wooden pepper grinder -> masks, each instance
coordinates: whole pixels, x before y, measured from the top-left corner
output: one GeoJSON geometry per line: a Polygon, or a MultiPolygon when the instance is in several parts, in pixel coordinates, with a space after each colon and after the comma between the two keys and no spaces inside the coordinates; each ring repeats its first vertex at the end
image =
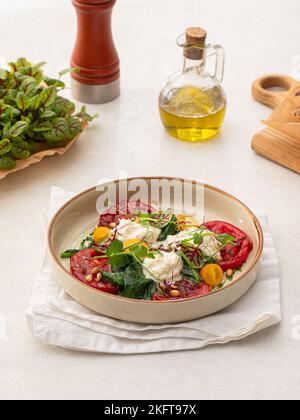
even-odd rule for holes
{"type": "Polygon", "coordinates": [[[71,66],[80,70],[72,74],[72,92],[74,97],[80,101],[86,103],[97,104],[109,102],[117,98],[120,94],[120,68],[118,54],[115,47],[112,35],[111,21],[112,11],[117,0],[71,0],[76,9],[78,20],[78,31],[76,44],[72,56],[71,66]]]}

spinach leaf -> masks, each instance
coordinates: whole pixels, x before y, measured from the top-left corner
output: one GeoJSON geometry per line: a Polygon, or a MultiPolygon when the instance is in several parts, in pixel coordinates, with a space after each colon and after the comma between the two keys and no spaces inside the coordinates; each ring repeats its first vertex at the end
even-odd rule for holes
{"type": "Polygon", "coordinates": [[[173,214],[170,220],[162,229],[160,235],[158,239],[159,241],[163,241],[167,239],[169,235],[176,235],[179,231],[178,226],[177,219],[178,218],[174,215],[173,214]]]}
{"type": "Polygon", "coordinates": [[[102,275],[105,280],[110,282],[120,287],[124,287],[125,281],[125,273],[123,272],[119,272],[113,273],[115,272],[109,273],[111,272],[106,272],[102,271],[102,275]]]}
{"type": "Polygon", "coordinates": [[[149,280],[144,276],[142,265],[137,262],[133,262],[125,271],[125,283],[123,291],[121,291],[120,295],[127,298],[138,299],[143,299],[146,295],[146,297],[150,295],[151,291],[154,290],[153,280],[149,280]]]}
{"type": "Polygon", "coordinates": [[[190,267],[186,261],[186,260],[183,259],[183,270],[181,271],[181,275],[183,279],[188,280],[190,280],[195,283],[199,283],[200,278],[198,273],[190,267]]]}
{"type": "Polygon", "coordinates": [[[144,293],[143,299],[146,300],[152,300],[152,298],[154,294],[158,289],[157,283],[154,281],[150,282],[144,293]]]}

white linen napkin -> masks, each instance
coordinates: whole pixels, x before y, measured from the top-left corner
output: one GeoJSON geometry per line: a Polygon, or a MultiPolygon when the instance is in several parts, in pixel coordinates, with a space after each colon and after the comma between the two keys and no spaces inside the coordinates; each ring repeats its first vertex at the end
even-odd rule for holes
{"type": "MultiPolygon", "coordinates": [[[[262,269],[257,281],[247,294],[236,303],[219,313],[206,318],[184,323],[172,325],[141,325],[116,320],[101,316],[80,305],[65,293],[57,284],[46,257],[37,276],[31,305],[27,312],[27,316],[34,338],[38,342],[73,350],[104,353],[125,354],[150,353],[196,349],[200,349],[209,345],[222,344],[242,339],[252,334],[281,322],[280,283],[280,272],[279,263],[267,219],[266,215],[260,212],[256,212],[262,224],[265,236],[265,244],[262,269]]],[[[50,209],[45,217],[47,225],[52,214],[69,199],[75,194],[54,187],[52,191],[50,209]]]]}

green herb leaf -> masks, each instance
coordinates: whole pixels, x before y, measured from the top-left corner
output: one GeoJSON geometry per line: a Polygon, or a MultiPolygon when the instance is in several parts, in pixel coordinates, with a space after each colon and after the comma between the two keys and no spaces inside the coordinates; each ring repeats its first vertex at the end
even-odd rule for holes
{"type": "Polygon", "coordinates": [[[18,141],[13,141],[11,149],[11,152],[14,158],[19,159],[27,159],[30,155],[31,154],[29,148],[29,146],[27,142],[22,140],[16,140],[18,141]]]}
{"type": "Polygon", "coordinates": [[[36,79],[30,76],[24,78],[21,84],[20,89],[26,93],[27,94],[28,94],[33,91],[38,87],[38,83],[37,83],[36,79]]]}
{"type": "Polygon", "coordinates": [[[80,250],[88,249],[93,247],[94,245],[94,241],[92,233],[91,235],[89,235],[84,239],[82,241],[80,245],[80,250]]]}
{"type": "Polygon", "coordinates": [[[55,101],[57,97],[57,91],[55,86],[51,86],[42,90],[41,94],[40,95],[40,105],[46,107],[44,108],[51,106],[55,101]]]}
{"type": "Polygon", "coordinates": [[[8,156],[1,156],[0,159],[0,169],[4,170],[8,170],[13,169],[16,167],[16,163],[14,159],[12,157],[8,156]]]}
{"type": "Polygon", "coordinates": [[[79,72],[80,72],[80,69],[76,68],[70,68],[63,70],[58,74],[62,77],[70,73],[79,72]]]}
{"type": "Polygon", "coordinates": [[[131,260],[129,256],[124,254],[119,254],[121,255],[115,255],[110,257],[108,261],[109,261],[109,263],[112,267],[113,271],[121,271],[123,270],[130,264],[131,260]]]}
{"type": "Polygon", "coordinates": [[[16,100],[17,106],[20,111],[25,111],[27,109],[28,105],[28,101],[27,97],[24,92],[19,92],[17,95],[16,100]]]}
{"type": "Polygon", "coordinates": [[[0,141],[0,156],[2,156],[10,152],[12,147],[11,143],[9,139],[4,139],[0,141]]]}
{"type": "Polygon", "coordinates": [[[106,255],[109,257],[113,256],[116,254],[122,253],[124,249],[122,241],[116,240],[114,241],[113,241],[107,249],[106,255]]]}
{"type": "Polygon", "coordinates": [[[235,244],[236,242],[236,238],[228,234],[217,234],[216,236],[218,241],[220,242],[222,246],[225,246],[229,244],[235,244]]]}
{"type": "Polygon", "coordinates": [[[149,295],[149,287],[151,291],[153,287],[153,281],[146,278],[143,272],[142,265],[136,262],[131,263],[125,271],[125,285],[123,291],[121,291],[120,295],[127,298],[138,299],[143,299],[148,292],[149,295]]]}
{"type": "Polygon", "coordinates": [[[144,246],[143,246],[137,245],[139,246],[135,246],[131,248],[130,247],[130,252],[134,254],[137,257],[141,259],[145,258],[146,257],[148,253],[148,249],[144,246]]]}
{"type": "Polygon", "coordinates": [[[67,250],[62,253],[61,256],[62,259],[66,259],[70,258],[75,255],[75,254],[79,252],[77,249],[69,249],[71,250],[67,250]]]}
{"type": "Polygon", "coordinates": [[[145,300],[152,300],[153,295],[157,292],[158,288],[157,283],[153,281],[151,282],[149,282],[149,284],[144,293],[143,298],[145,300]]]}
{"type": "Polygon", "coordinates": [[[28,128],[28,124],[26,122],[22,121],[18,121],[12,126],[9,132],[9,137],[17,137],[24,133],[28,128]]]}
{"type": "Polygon", "coordinates": [[[4,69],[0,69],[0,79],[2,80],[6,80],[8,75],[8,71],[4,69]]]}
{"type": "Polygon", "coordinates": [[[125,273],[123,272],[111,273],[102,271],[102,275],[105,280],[110,282],[120,287],[124,287],[125,283],[125,273]]]}
{"type": "Polygon", "coordinates": [[[179,232],[177,218],[175,215],[172,215],[170,221],[162,228],[161,233],[158,239],[159,241],[163,241],[167,239],[169,235],[175,235],[179,232]]]}
{"type": "Polygon", "coordinates": [[[54,111],[49,110],[45,111],[43,114],[42,112],[41,118],[46,119],[47,119],[51,118],[56,117],[56,113],[54,111]]]}

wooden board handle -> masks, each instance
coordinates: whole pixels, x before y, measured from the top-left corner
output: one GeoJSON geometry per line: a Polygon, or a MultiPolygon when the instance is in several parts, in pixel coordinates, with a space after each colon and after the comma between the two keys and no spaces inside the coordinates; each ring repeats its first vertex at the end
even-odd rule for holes
{"type": "Polygon", "coordinates": [[[277,108],[292,92],[295,88],[300,86],[300,82],[297,81],[291,77],[287,76],[279,75],[274,74],[261,77],[254,82],[252,88],[252,92],[254,99],[263,104],[273,109],[277,108]],[[276,88],[276,87],[284,89],[284,91],[271,91],[270,88],[276,88]]]}

